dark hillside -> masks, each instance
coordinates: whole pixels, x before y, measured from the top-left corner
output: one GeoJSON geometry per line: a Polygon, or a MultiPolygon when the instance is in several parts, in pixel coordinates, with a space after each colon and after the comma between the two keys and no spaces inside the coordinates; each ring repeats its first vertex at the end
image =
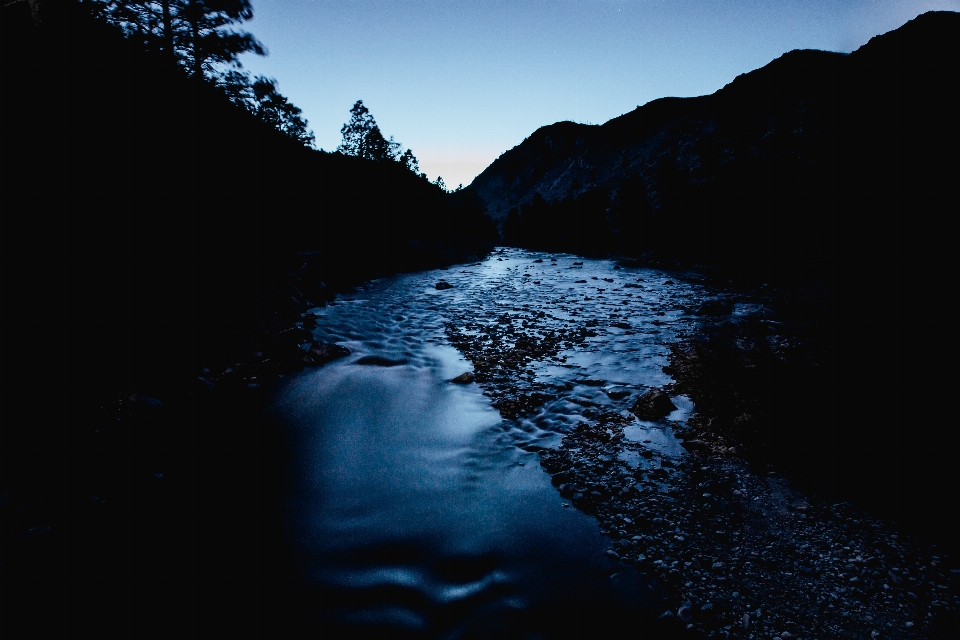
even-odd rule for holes
{"type": "Polygon", "coordinates": [[[947,499],[957,488],[951,449],[941,446],[956,417],[950,404],[958,352],[956,319],[940,310],[956,276],[955,237],[950,230],[958,195],[960,129],[953,80],[960,55],[960,13],[932,11],[848,54],[794,50],[705,97],[659,99],[597,127],[560,123],[544,127],[494,162],[470,185],[500,222],[506,241],[519,246],[638,258],[646,265],[698,267],[721,286],[770,284],[761,290],[778,309],[777,324],[741,327],[734,316],[680,347],[697,365],[685,372],[699,385],[703,407],[782,463],[840,499],[853,498],[871,510],[929,528],[942,538],[955,511],[947,499]],[[765,416],[745,429],[732,426],[746,414],[765,416]],[[769,356],[776,339],[789,346],[788,355],[769,356]]]}
{"type": "Polygon", "coordinates": [[[763,280],[794,274],[827,273],[840,256],[910,254],[943,236],[925,231],[939,220],[939,195],[956,193],[956,162],[946,151],[960,142],[950,79],[955,70],[960,13],[928,13],[846,55],[819,51],[791,51],[758,70],[739,76],[712,96],[659,99],[597,127],[562,122],[540,129],[485,170],[469,187],[484,199],[491,214],[503,224],[512,208],[518,209],[509,240],[526,246],[560,247],[587,253],[625,255],[724,267],[763,280]],[[924,217],[887,234],[873,222],[883,217],[900,222],[906,209],[924,217]],[[531,206],[537,193],[556,210],[531,206]]]}
{"type": "Polygon", "coordinates": [[[205,323],[259,322],[285,313],[297,317],[308,303],[321,303],[325,293],[312,287],[321,280],[331,288],[347,286],[377,276],[451,262],[482,254],[491,244],[484,217],[463,195],[453,197],[394,163],[375,163],[307,149],[232,105],[216,88],[193,80],[85,14],[81,2],[43,3],[41,25],[32,24],[26,2],[3,8],[3,154],[7,158],[3,188],[4,321],[59,321],[65,313],[92,331],[106,332],[90,357],[106,381],[127,366],[161,373],[180,364],[151,362],[143,357],[107,356],[129,342],[111,338],[136,326],[137,335],[152,334],[151,343],[171,337],[156,356],[188,365],[192,338],[168,330],[152,331],[148,327],[190,324],[193,331],[205,331],[205,323]],[[277,300],[277,283],[289,271],[301,272],[297,299],[277,300]]]}
{"type": "Polygon", "coordinates": [[[4,631],[20,628],[40,637],[81,634],[87,628],[104,637],[204,633],[253,633],[259,623],[275,632],[284,606],[294,607],[288,590],[296,573],[273,554],[282,546],[275,537],[284,444],[257,417],[259,372],[284,373],[288,362],[269,368],[270,349],[310,334],[293,328],[307,308],[325,303],[333,292],[370,278],[477,258],[492,246],[492,226],[468,194],[449,194],[395,163],[380,163],[307,149],[234,105],[215,88],[192,80],[88,15],[83,2],[40,2],[37,25],[26,1],[0,7],[0,151],[4,161],[0,181],[0,364],[3,374],[0,431],[0,579],[4,631]],[[261,363],[208,393],[201,365],[248,363],[261,363]]]}

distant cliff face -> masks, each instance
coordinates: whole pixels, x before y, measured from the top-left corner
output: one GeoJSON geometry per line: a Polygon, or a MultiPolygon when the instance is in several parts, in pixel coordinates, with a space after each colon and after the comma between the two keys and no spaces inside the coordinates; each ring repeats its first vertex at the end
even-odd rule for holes
{"type": "Polygon", "coordinates": [[[960,51],[960,13],[930,12],[848,54],[808,50],[790,51],[762,68],[740,76],[712,95],[694,98],[663,98],[596,127],[563,122],[543,127],[492,163],[470,186],[517,244],[547,245],[557,248],[635,253],[649,250],[707,259],[732,252],[755,251],[766,240],[787,234],[800,239],[802,253],[829,251],[822,239],[832,215],[888,206],[906,193],[929,193],[953,188],[956,180],[956,154],[944,163],[943,150],[957,147],[958,129],[953,91],[960,51]],[[539,229],[544,224],[567,227],[567,231],[539,229]],[[511,222],[506,219],[513,208],[519,208],[511,222]],[[592,240],[582,240],[584,227],[592,240]]]}

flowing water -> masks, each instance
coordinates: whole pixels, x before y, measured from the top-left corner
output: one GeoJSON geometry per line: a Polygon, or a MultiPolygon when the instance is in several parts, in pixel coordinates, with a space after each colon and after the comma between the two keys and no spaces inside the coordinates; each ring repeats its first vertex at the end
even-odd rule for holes
{"type": "MultiPolygon", "coordinates": [[[[617,268],[609,261],[507,249],[492,254],[483,262],[373,281],[315,312],[319,317],[315,338],[349,347],[352,355],[288,379],[272,411],[287,425],[297,445],[297,483],[289,505],[291,537],[295,539],[304,576],[322,592],[319,615],[326,629],[380,629],[389,637],[559,637],[575,627],[597,628],[599,619],[643,627],[661,613],[659,585],[642,580],[604,554],[609,547],[595,520],[575,510],[562,498],[538,463],[538,449],[557,447],[564,434],[602,411],[626,412],[641,392],[670,382],[662,371],[671,342],[695,320],[691,313],[705,295],[699,287],[651,269],[617,268]],[[456,385],[449,380],[474,367],[451,343],[451,335],[483,341],[505,326],[535,340],[586,326],[590,329],[580,342],[560,342],[554,354],[516,364],[515,386],[541,391],[547,401],[516,417],[504,419],[492,403],[498,392],[497,381],[456,385]],[[453,288],[437,290],[440,279],[453,288]]],[[[663,423],[635,420],[624,429],[626,438],[662,457],[685,455],[673,434],[693,409],[688,399],[678,398],[678,409],[663,423]]],[[[648,461],[628,451],[624,462],[634,466],[648,461]]],[[[491,346],[494,353],[514,345],[505,343],[491,346]]]]}

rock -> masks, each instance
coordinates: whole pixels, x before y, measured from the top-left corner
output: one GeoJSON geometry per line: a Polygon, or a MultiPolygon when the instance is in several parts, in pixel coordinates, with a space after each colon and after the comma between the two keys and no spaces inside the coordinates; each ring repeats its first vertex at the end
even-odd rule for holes
{"type": "Polygon", "coordinates": [[[621,389],[613,389],[611,390],[607,390],[606,393],[611,399],[618,400],[629,396],[631,392],[629,390],[621,389]]]}
{"type": "Polygon", "coordinates": [[[580,380],[580,384],[587,386],[595,387],[599,387],[604,385],[607,383],[603,380],[590,379],[580,380]]]}
{"type": "Polygon", "coordinates": [[[453,285],[443,280],[441,280],[435,284],[435,289],[440,290],[444,290],[453,288],[453,285]]]}
{"type": "Polygon", "coordinates": [[[308,364],[320,365],[330,361],[344,357],[351,353],[349,349],[336,344],[313,341],[305,359],[309,360],[308,364]]]}
{"type": "Polygon", "coordinates": [[[666,393],[658,389],[651,389],[639,397],[631,409],[631,411],[641,419],[650,420],[658,420],[664,418],[677,408],[666,393]]]}
{"type": "Polygon", "coordinates": [[[677,612],[677,617],[681,620],[685,622],[690,622],[693,616],[692,611],[690,606],[684,605],[679,608],[677,612]]]}
{"type": "Polygon", "coordinates": [[[701,316],[722,316],[731,313],[733,306],[731,302],[721,299],[706,300],[696,311],[696,315],[701,316]]]}
{"type": "Polygon", "coordinates": [[[464,372],[451,380],[451,382],[458,384],[468,384],[474,382],[475,378],[473,372],[464,372]]]}
{"type": "Polygon", "coordinates": [[[611,325],[611,326],[627,330],[632,329],[632,325],[628,323],[624,322],[616,322],[611,325]]]}

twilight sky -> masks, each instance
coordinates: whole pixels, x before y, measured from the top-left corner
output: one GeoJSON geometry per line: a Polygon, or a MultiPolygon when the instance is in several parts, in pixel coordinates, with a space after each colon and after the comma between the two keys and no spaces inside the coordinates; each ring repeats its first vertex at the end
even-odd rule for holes
{"type": "Polygon", "coordinates": [[[960,11],[959,0],[254,0],[254,19],[243,25],[267,46],[268,57],[243,56],[244,68],[277,79],[280,91],[303,110],[321,148],[333,151],[340,142],[340,130],[355,100],[362,99],[384,133],[411,148],[432,181],[439,173],[449,187],[469,184],[487,165],[541,126],[564,120],[600,124],[658,97],[712,94],[739,74],[761,67],[790,49],[808,48],[847,52],[931,9],[960,11]]]}

